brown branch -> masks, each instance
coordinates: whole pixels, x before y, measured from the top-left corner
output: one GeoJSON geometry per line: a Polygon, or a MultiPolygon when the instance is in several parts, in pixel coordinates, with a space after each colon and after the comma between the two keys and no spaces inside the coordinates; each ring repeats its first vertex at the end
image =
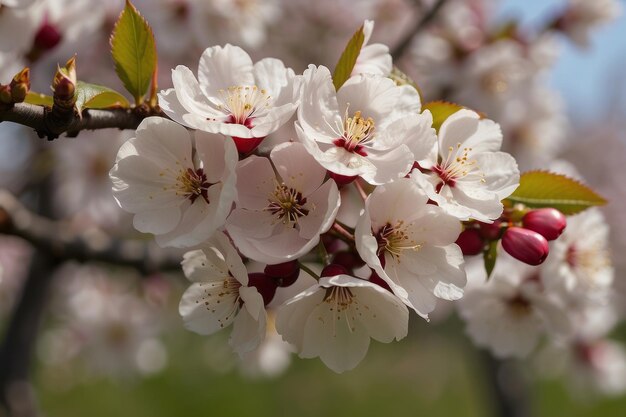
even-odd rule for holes
{"type": "Polygon", "coordinates": [[[51,140],[66,132],[70,136],[76,136],[81,130],[93,130],[110,128],[125,129],[135,129],[145,117],[152,115],[162,115],[142,108],[128,109],[113,109],[103,110],[89,109],[82,111],[82,118],[75,112],[70,113],[68,117],[58,117],[57,113],[47,107],[24,103],[18,103],[8,109],[0,110],[0,122],[7,121],[16,123],[33,128],[41,138],[45,137],[51,140]]]}
{"type": "Polygon", "coordinates": [[[36,248],[58,260],[93,261],[109,263],[122,266],[132,267],[144,274],[167,270],[180,270],[180,257],[174,256],[145,241],[133,240],[116,240],[101,230],[77,231],[72,231],[69,225],[61,221],[53,221],[33,213],[25,207],[10,193],[4,190],[0,190],[0,233],[17,236],[33,244],[36,248]]]}
{"type": "Polygon", "coordinates": [[[404,54],[415,36],[429,25],[436,16],[442,7],[446,2],[446,0],[437,0],[435,4],[423,15],[421,19],[417,21],[415,26],[407,33],[391,52],[391,54],[393,61],[399,60],[404,54]]]}

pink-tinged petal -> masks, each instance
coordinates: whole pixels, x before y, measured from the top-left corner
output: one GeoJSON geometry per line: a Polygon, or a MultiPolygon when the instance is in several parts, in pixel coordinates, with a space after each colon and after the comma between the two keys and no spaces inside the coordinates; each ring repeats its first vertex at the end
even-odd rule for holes
{"type": "Polygon", "coordinates": [[[133,221],[133,226],[139,231],[143,233],[163,234],[172,231],[177,225],[181,217],[181,209],[177,206],[171,206],[169,207],[156,207],[151,210],[144,210],[135,214],[133,221]]]}
{"type": "Polygon", "coordinates": [[[470,218],[484,222],[490,223],[495,219],[499,218],[503,211],[503,207],[501,202],[497,195],[489,194],[485,191],[476,188],[464,187],[461,184],[451,189],[452,197],[447,204],[441,205],[447,212],[462,220],[469,220],[470,218]]]}
{"type": "Polygon", "coordinates": [[[462,109],[448,117],[443,123],[439,131],[440,147],[442,155],[446,155],[450,146],[455,150],[460,143],[462,148],[471,148],[474,153],[498,151],[501,147],[502,137],[500,126],[496,123],[488,119],[480,120],[479,115],[470,110],[462,109]]]}
{"type": "Polygon", "coordinates": [[[224,46],[216,46],[208,48],[204,51],[200,59],[198,71],[198,78],[200,83],[200,87],[205,96],[211,98],[220,98],[220,90],[226,91],[229,87],[244,86],[254,86],[253,65],[251,58],[244,50],[239,47],[228,44],[224,46]]]}
{"type": "Polygon", "coordinates": [[[191,156],[192,145],[189,133],[187,129],[179,124],[162,117],[150,117],[143,120],[136,130],[136,138],[130,139],[137,153],[143,157],[152,161],[158,165],[162,166],[181,165],[185,168],[191,168],[193,163],[191,156]]]}
{"type": "Polygon", "coordinates": [[[292,70],[286,68],[281,60],[273,58],[264,58],[254,64],[253,72],[256,85],[261,89],[266,90],[271,98],[273,105],[280,106],[287,103],[294,103],[296,100],[295,94],[298,91],[294,91],[296,77],[292,70]]]}
{"type": "Polygon", "coordinates": [[[256,289],[248,287],[241,287],[239,291],[241,297],[244,302],[244,306],[239,312],[233,326],[233,329],[230,336],[229,343],[239,355],[256,349],[264,339],[266,334],[266,313],[263,304],[263,299],[256,289]]]}
{"type": "Polygon", "coordinates": [[[407,336],[408,330],[408,326],[409,314],[408,310],[401,300],[391,293],[376,284],[370,284],[370,287],[356,288],[353,290],[359,305],[359,312],[363,313],[359,320],[365,328],[368,335],[372,338],[383,343],[389,343],[395,340],[400,340],[407,336]]]}
{"type": "Polygon", "coordinates": [[[300,143],[283,143],[275,147],[271,152],[270,157],[275,168],[285,185],[300,192],[306,197],[318,189],[324,180],[327,171],[307,152],[305,147],[300,143]]]}
{"type": "Polygon", "coordinates": [[[301,133],[297,134],[301,141],[331,143],[343,134],[343,126],[342,115],[339,110],[336,93],[332,82],[332,78],[329,70],[324,66],[317,67],[310,65],[303,75],[301,103],[297,111],[301,133]]]}
{"type": "Polygon", "coordinates": [[[228,218],[226,227],[234,241],[239,246],[242,244],[241,239],[264,239],[270,237],[276,226],[276,220],[270,212],[266,211],[258,211],[243,209],[234,209],[228,218]]]}
{"type": "Polygon", "coordinates": [[[270,162],[267,158],[252,155],[247,158],[239,162],[237,166],[237,186],[238,198],[237,207],[252,210],[262,210],[268,206],[268,199],[273,193],[277,185],[275,174],[270,162]]]}
{"type": "Polygon", "coordinates": [[[300,236],[305,239],[310,239],[317,238],[323,233],[329,230],[333,223],[340,206],[340,195],[337,186],[334,181],[329,180],[315,191],[311,194],[307,196],[307,203],[304,207],[309,210],[309,213],[299,219],[300,236]]]}
{"type": "Polygon", "coordinates": [[[383,152],[371,152],[368,159],[376,169],[374,172],[370,171],[362,175],[363,179],[369,183],[375,185],[382,185],[397,180],[406,176],[413,166],[415,159],[412,153],[406,145],[402,144],[393,149],[383,152]]]}
{"type": "Polygon", "coordinates": [[[352,75],[363,74],[370,74],[382,76],[387,76],[391,73],[393,65],[392,62],[392,58],[389,52],[389,48],[385,44],[375,43],[377,44],[368,45],[362,48],[352,71],[352,75]]]}
{"type": "MultiPolygon", "coordinates": [[[[441,208],[437,206],[429,204],[417,211],[419,216],[412,219],[407,227],[411,237],[417,241],[426,243],[429,245],[441,246],[451,244],[455,242],[461,232],[462,228],[461,222],[455,217],[448,214],[441,208]]],[[[406,216],[407,222],[410,217],[406,216]]]]}
{"type": "Polygon", "coordinates": [[[238,307],[236,294],[232,293],[224,295],[221,289],[224,282],[201,282],[194,283],[184,292],[179,305],[179,313],[182,317],[184,322],[185,328],[202,335],[210,335],[230,325],[234,320],[236,316],[234,313],[238,307]]]}
{"type": "MultiPolygon", "coordinates": [[[[195,116],[209,120],[216,119],[220,120],[224,118],[224,113],[217,109],[214,104],[203,93],[197,80],[189,68],[179,65],[172,72],[172,82],[179,102],[188,112],[195,116]]],[[[187,123],[187,119],[183,116],[184,119],[187,123]]]]}
{"type": "Polygon", "coordinates": [[[282,336],[283,340],[296,346],[299,352],[303,349],[303,341],[306,321],[316,305],[322,302],[325,294],[325,290],[316,284],[293,297],[286,301],[283,305],[279,307],[275,323],[277,332],[282,336]]]}
{"type": "Polygon", "coordinates": [[[319,357],[329,368],[338,373],[353,369],[363,360],[369,347],[370,339],[364,328],[353,321],[350,325],[341,313],[337,314],[332,310],[329,303],[321,302],[310,314],[305,324],[302,350],[299,356],[306,358],[319,357]]]}
{"type": "Polygon", "coordinates": [[[216,247],[224,257],[228,269],[231,275],[244,286],[248,286],[248,272],[236,248],[235,248],[226,234],[222,232],[216,232],[207,243],[216,247]]]}
{"type": "Polygon", "coordinates": [[[428,198],[424,192],[420,189],[414,181],[403,178],[381,187],[377,187],[368,199],[367,204],[372,221],[372,226],[374,231],[388,223],[393,225],[399,221],[409,221],[419,215],[420,211],[425,208],[428,198]]]}
{"type": "Polygon", "coordinates": [[[279,106],[270,108],[265,116],[258,118],[253,121],[253,126],[251,130],[252,137],[264,137],[278,130],[282,126],[288,122],[296,111],[299,104],[292,102],[279,106]]]}
{"type": "Polygon", "coordinates": [[[475,185],[478,187],[482,187],[496,194],[500,200],[502,200],[512,194],[519,184],[520,173],[516,161],[510,154],[502,152],[488,152],[479,154],[474,157],[480,169],[484,174],[484,182],[475,185]]]}
{"type": "Polygon", "coordinates": [[[217,248],[210,246],[205,249],[186,252],[183,256],[183,260],[181,263],[184,274],[191,282],[212,282],[216,281],[223,282],[229,275],[229,270],[223,255],[217,248]]]}

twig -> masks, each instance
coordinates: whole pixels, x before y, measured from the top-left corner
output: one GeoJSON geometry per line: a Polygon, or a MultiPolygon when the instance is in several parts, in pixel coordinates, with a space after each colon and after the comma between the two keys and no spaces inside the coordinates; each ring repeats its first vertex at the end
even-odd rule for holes
{"type": "Polygon", "coordinates": [[[13,107],[0,111],[0,122],[7,121],[16,123],[33,128],[40,137],[45,137],[51,140],[66,132],[70,136],[74,136],[83,130],[93,130],[110,128],[125,129],[135,129],[145,117],[152,115],[149,111],[143,111],[143,109],[116,109],[100,110],[92,109],[84,110],[81,117],[73,112],[68,118],[59,118],[47,107],[24,103],[17,103],[13,107]]]}
{"type": "Polygon", "coordinates": [[[4,190],[0,190],[0,232],[20,237],[33,244],[36,248],[58,260],[96,261],[131,267],[145,274],[159,271],[180,269],[180,258],[169,256],[147,242],[135,240],[116,240],[100,230],[72,232],[70,226],[63,222],[56,222],[33,213],[26,208],[10,193],[4,190]]]}
{"type": "Polygon", "coordinates": [[[484,374],[493,409],[493,415],[499,417],[529,417],[531,414],[530,406],[531,404],[526,380],[514,363],[501,361],[484,351],[479,352],[484,365],[484,374]]]}
{"type": "Polygon", "coordinates": [[[415,36],[430,24],[446,1],[447,0],[437,0],[435,4],[428,10],[416,24],[395,47],[391,52],[391,55],[394,61],[399,60],[404,54],[415,36]]]}
{"type": "Polygon", "coordinates": [[[360,182],[358,177],[354,182],[353,182],[359,194],[363,201],[366,201],[368,196],[367,192],[364,189],[362,184],[360,182]]]}

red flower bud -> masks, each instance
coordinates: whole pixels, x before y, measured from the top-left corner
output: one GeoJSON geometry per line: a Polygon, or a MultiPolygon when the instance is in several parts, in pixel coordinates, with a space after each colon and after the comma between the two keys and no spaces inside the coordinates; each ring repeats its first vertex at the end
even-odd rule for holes
{"type": "Polygon", "coordinates": [[[343,251],[336,253],[333,259],[333,263],[343,266],[349,270],[363,266],[365,263],[360,257],[359,255],[353,252],[347,251],[343,251]]]}
{"type": "Polygon", "coordinates": [[[478,222],[482,236],[487,240],[496,240],[500,238],[502,228],[501,227],[502,221],[496,220],[490,224],[486,223],[478,222]]]}
{"type": "Polygon", "coordinates": [[[506,252],[515,258],[529,265],[538,265],[544,262],[549,252],[549,246],[547,240],[541,235],[531,230],[518,227],[510,227],[505,232],[502,239],[502,245],[506,252]]]}
{"type": "Polygon", "coordinates": [[[251,273],[247,275],[249,280],[248,285],[250,287],[255,287],[262,297],[265,305],[267,305],[271,302],[274,297],[276,290],[277,286],[277,282],[263,273],[251,273]]]}
{"type": "Polygon", "coordinates": [[[456,243],[461,249],[463,254],[467,256],[476,255],[482,252],[484,248],[485,244],[480,232],[476,229],[467,229],[462,232],[457,239],[456,243]]]}
{"type": "Polygon", "coordinates": [[[283,263],[272,265],[267,265],[264,270],[265,274],[275,279],[279,287],[287,287],[293,284],[297,279],[300,273],[300,269],[297,261],[291,261],[283,263]]]}
{"type": "Polygon", "coordinates": [[[340,265],[336,264],[330,264],[323,269],[321,273],[321,277],[331,277],[339,275],[347,275],[349,274],[346,268],[340,265]]]}
{"type": "Polygon", "coordinates": [[[566,218],[561,212],[553,208],[543,208],[528,212],[522,219],[522,223],[524,228],[534,231],[540,234],[549,241],[557,239],[561,234],[565,228],[567,223],[566,218]]]}
{"type": "Polygon", "coordinates": [[[34,43],[35,48],[45,51],[49,50],[55,47],[61,41],[62,37],[61,33],[57,29],[56,27],[47,22],[45,22],[39,29],[35,36],[34,43]]]}

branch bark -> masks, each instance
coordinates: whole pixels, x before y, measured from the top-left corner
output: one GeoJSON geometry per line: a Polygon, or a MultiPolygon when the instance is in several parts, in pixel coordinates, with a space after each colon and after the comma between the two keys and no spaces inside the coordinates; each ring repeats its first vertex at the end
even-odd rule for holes
{"type": "Polygon", "coordinates": [[[528,390],[528,382],[521,373],[514,363],[506,362],[496,359],[489,353],[481,350],[479,353],[484,364],[485,378],[487,388],[490,392],[491,403],[494,417],[531,417],[531,403],[528,390]]]}
{"type": "Polygon", "coordinates": [[[180,270],[180,257],[161,250],[152,244],[144,241],[132,240],[115,240],[101,230],[81,231],[73,231],[69,225],[61,221],[53,221],[33,213],[21,204],[11,193],[0,189],[0,232],[6,234],[20,237],[33,244],[36,248],[57,260],[96,261],[131,267],[144,274],[167,270],[180,270]]]}
{"type": "Polygon", "coordinates": [[[408,32],[396,46],[392,49],[391,54],[393,61],[399,60],[404,54],[410,45],[414,37],[431,23],[447,0],[437,0],[435,4],[423,15],[421,19],[417,21],[415,26],[408,32]]]}
{"type": "Polygon", "coordinates": [[[109,128],[126,129],[136,129],[144,118],[151,115],[163,115],[159,113],[153,113],[142,108],[130,109],[112,109],[104,110],[88,109],[83,111],[81,116],[74,112],[67,118],[56,118],[51,108],[25,103],[18,103],[8,109],[0,110],[0,122],[6,121],[16,123],[33,128],[41,138],[45,137],[51,140],[66,132],[70,136],[76,136],[81,130],[93,130],[109,128]]]}

